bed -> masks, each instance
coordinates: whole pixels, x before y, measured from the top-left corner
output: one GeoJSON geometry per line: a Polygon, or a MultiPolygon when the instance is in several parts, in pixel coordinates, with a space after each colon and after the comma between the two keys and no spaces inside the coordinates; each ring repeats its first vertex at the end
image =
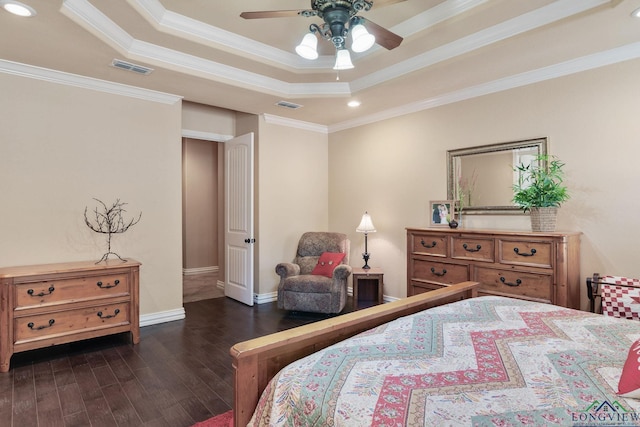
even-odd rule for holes
{"type": "Polygon", "coordinates": [[[608,425],[636,425],[635,415],[640,413],[640,401],[618,395],[618,382],[632,343],[640,337],[640,323],[551,305],[495,296],[477,297],[477,283],[466,282],[449,287],[238,344],[232,348],[236,378],[235,425],[325,425],[348,426],[371,425],[472,426],[531,425],[589,425],[605,414],[617,417],[607,420],[608,425]]]}

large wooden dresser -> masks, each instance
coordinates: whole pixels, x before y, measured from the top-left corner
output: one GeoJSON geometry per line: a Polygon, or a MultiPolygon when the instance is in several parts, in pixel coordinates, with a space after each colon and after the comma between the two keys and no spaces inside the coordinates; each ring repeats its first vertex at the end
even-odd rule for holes
{"type": "Polygon", "coordinates": [[[479,295],[498,295],[554,304],[565,307],[580,309],[579,270],[580,232],[531,232],[437,228],[407,228],[407,295],[409,296],[468,280],[480,282],[479,295]]]}
{"type": "Polygon", "coordinates": [[[0,372],[8,372],[13,353],[116,333],[130,332],[134,343],[139,343],[139,262],[131,259],[125,262],[119,260],[97,263],[92,261],[0,268],[0,372]]]}

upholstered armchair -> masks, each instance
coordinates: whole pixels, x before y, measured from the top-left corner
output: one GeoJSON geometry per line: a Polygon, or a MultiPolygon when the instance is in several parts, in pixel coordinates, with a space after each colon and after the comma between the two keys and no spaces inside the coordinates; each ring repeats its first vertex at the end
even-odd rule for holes
{"type": "Polygon", "coordinates": [[[279,308],[292,311],[299,311],[331,314],[340,313],[346,304],[347,294],[347,282],[352,270],[348,264],[349,258],[350,243],[345,234],[332,232],[307,232],[302,235],[299,241],[296,255],[293,261],[278,264],[275,269],[280,278],[277,303],[279,308]]]}

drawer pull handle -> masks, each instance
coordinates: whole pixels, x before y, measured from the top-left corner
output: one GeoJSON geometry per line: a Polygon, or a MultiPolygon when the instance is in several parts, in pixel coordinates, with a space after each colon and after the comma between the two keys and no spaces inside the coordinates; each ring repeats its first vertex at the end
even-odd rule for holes
{"type": "Polygon", "coordinates": [[[98,281],[96,285],[102,289],[109,289],[118,286],[120,282],[117,278],[114,282],[113,286],[108,284],[104,286],[102,281],[98,281]]]}
{"type": "Polygon", "coordinates": [[[96,315],[102,319],[107,319],[115,317],[120,313],[120,310],[116,308],[113,315],[103,315],[103,313],[104,312],[100,311],[96,315]]]}
{"type": "Polygon", "coordinates": [[[473,248],[469,248],[467,244],[463,244],[463,247],[466,251],[471,252],[477,252],[481,250],[481,245],[479,244],[477,244],[475,249],[473,248]]]}
{"type": "Polygon", "coordinates": [[[518,255],[527,257],[530,256],[534,256],[536,253],[537,252],[535,248],[530,249],[530,253],[520,253],[518,247],[514,247],[514,252],[518,255]]]}
{"type": "Polygon", "coordinates": [[[40,330],[51,327],[55,322],[55,320],[54,319],[50,319],[48,323],[48,325],[43,325],[35,327],[33,322],[29,322],[27,326],[31,329],[34,330],[40,330]]]}
{"type": "Polygon", "coordinates": [[[444,268],[441,273],[437,272],[436,272],[434,267],[431,267],[431,272],[437,276],[441,277],[445,275],[447,272],[446,268],[445,270],[444,268]]]}
{"type": "Polygon", "coordinates": [[[436,241],[432,241],[431,245],[427,245],[424,240],[421,240],[421,245],[426,248],[429,249],[434,248],[437,244],[437,242],[436,241]]]}
{"type": "Polygon", "coordinates": [[[521,279],[516,279],[516,281],[515,283],[509,282],[507,282],[505,278],[501,276],[500,279],[500,281],[508,286],[516,287],[520,285],[522,283],[521,279]]]}
{"type": "Polygon", "coordinates": [[[44,291],[34,295],[34,291],[33,289],[29,289],[27,292],[30,296],[35,297],[43,297],[43,296],[52,294],[55,290],[54,286],[50,286],[48,289],[48,292],[45,293],[44,291]]]}

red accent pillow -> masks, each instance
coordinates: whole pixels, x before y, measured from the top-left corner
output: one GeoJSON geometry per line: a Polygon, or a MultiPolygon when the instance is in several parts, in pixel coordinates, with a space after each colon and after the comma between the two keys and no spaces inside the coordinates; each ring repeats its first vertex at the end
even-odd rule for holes
{"type": "Polygon", "coordinates": [[[333,272],[335,268],[339,265],[344,258],[346,254],[342,253],[324,252],[320,257],[317,264],[314,268],[312,272],[313,275],[322,275],[327,277],[332,278],[333,272]]]}
{"type": "Polygon", "coordinates": [[[636,398],[640,398],[640,339],[637,339],[632,345],[628,353],[627,359],[624,365],[618,387],[618,394],[623,397],[636,398]]]}

